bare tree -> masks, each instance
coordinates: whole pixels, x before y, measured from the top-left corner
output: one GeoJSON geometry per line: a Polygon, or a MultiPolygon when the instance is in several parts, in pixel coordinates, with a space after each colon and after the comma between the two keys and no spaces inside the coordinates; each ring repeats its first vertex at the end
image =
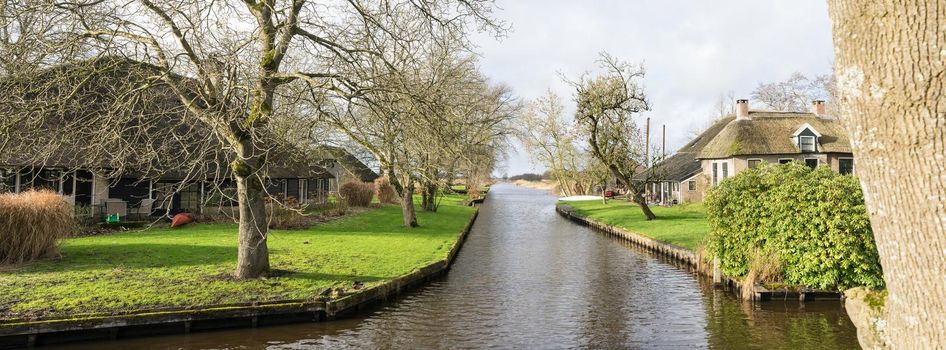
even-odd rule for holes
{"type": "Polygon", "coordinates": [[[860,300],[849,299],[848,309],[859,332],[859,338],[865,348],[931,349],[946,348],[946,229],[946,111],[946,86],[943,78],[946,68],[943,58],[946,41],[946,3],[924,1],[874,1],[830,0],[828,4],[833,26],[837,82],[840,99],[840,119],[848,129],[857,163],[857,174],[862,184],[887,288],[887,297],[882,308],[876,315],[860,300]]]}
{"type": "Polygon", "coordinates": [[[575,119],[588,140],[591,153],[608,167],[615,178],[628,188],[628,197],[637,203],[648,220],[652,220],[657,217],[650,209],[643,196],[645,181],[633,181],[635,173],[645,170],[648,159],[647,145],[643,139],[641,129],[634,120],[634,116],[650,108],[640,81],[645,75],[643,67],[622,62],[606,53],[601,53],[598,62],[603,72],[595,77],[582,76],[576,81],[566,81],[575,88],[575,97],[577,108],[575,119]]]}
{"type": "Polygon", "coordinates": [[[396,1],[392,2],[352,1],[319,2],[306,0],[279,1],[273,0],[216,1],[202,0],[185,2],[149,0],[125,1],[97,0],[58,3],[54,8],[63,20],[78,24],[63,34],[77,40],[90,55],[120,55],[144,62],[157,70],[147,84],[167,86],[186,109],[187,117],[204,126],[226,155],[228,174],[236,181],[240,215],[238,260],[234,275],[239,278],[253,278],[268,272],[267,227],[264,202],[267,156],[275,147],[270,136],[274,130],[268,126],[273,119],[284,117],[277,111],[291,109],[298,91],[306,90],[313,95],[358,96],[373,77],[347,74],[369,59],[385,59],[384,51],[396,51],[408,55],[416,50],[410,37],[401,37],[400,22],[409,21],[429,35],[461,38],[470,22],[485,26],[498,25],[490,19],[491,1],[396,1]]]}
{"type": "Polygon", "coordinates": [[[564,107],[559,97],[549,89],[545,95],[532,102],[526,112],[520,126],[519,138],[532,159],[548,168],[552,177],[557,181],[561,194],[568,196],[575,194],[588,194],[592,189],[583,175],[585,155],[579,148],[577,144],[579,135],[564,117],[564,107]]]}
{"type": "Polygon", "coordinates": [[[751,94],[753,101],[759,102],[765,107],[776,111],[799,112],[807,112],[813,100],[827,100],[832,97],[831,89],[832,85],[830,75],[822,75],[810,78],[796,71],[787,80],[773,83],[761,83],[751,94]]]}

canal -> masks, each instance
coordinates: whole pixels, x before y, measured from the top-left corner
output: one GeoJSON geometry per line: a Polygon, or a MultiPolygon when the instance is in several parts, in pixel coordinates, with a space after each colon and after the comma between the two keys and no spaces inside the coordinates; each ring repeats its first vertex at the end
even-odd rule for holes
{"type": "Polygon", "coordinates": [[[69,345],[63,349],[153,349],[233,349],[386,348],[409,349],[444,348],[646,348],[791,349],[857,349],[856,332],[839,302],[801,303],[794,301],[780,301],[754,305],[742,302],[727,292],[713,289],[710,283],[685,269],[657,258],[622,241],[602,235],[560,217],[553,211],[556,198],[544,192],[507,185],[493,186],[468,239],[448,275],[371,311],[344,320],[253,329],[246,329],[69,345]]]}

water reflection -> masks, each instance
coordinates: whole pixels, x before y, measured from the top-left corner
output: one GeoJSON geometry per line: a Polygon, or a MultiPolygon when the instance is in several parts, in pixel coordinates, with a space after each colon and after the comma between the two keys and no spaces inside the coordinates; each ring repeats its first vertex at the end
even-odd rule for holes
{"type": "Polygon", "coordinates": [[[801,304],[789,301],[756,305],[743,303],[686,270],[655,258],[622,241],[612,239],[573,224],[553,213],[554,197],[537,191],[501,185],[494,187],[454,267],[446,277],[366,314],[350,319],[317,324],[307,324],[73,345],[68,348],[268,349],[351,348],[635,348],[802,349],[834,349],[857,348],[855,331],[839,303],[801,304]]]}

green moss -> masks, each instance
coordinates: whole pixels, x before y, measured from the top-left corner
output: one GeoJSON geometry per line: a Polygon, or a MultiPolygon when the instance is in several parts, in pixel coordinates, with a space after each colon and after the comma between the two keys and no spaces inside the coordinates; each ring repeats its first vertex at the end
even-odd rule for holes
{"type": "Polygon", "coordinates": [[[599,200],[583,201],[566,202],[569,206],[573,207],[578,215],[584,216],[606,224],[617,226],[661,241],[694,250],[698,247],[710,230],[702,204],[697,203],[668,207],[651,207],[658,219],[648,221],[636,204],[621,200],[611,200],[608,204],[604,204],[599,200]]]}
{"type": "Polygon", "coordinates": [[[275,69],[275,63],[276,49],[271,49],[273,50],[266,51],[263,55],[261,59],[261,67],[265,69],[271,69],[269,70],[275,69]]]}
{"type": "Polygon", "coordinates": [[[272,268],[288,273],[277,277],[240,281],[228,277],[235,268],[237,248],[237,227],[233,224],[192,224],[179,229],[157,228],[111,235],[67,239],[61,243],[61,259],[39,262],[0,272],[0,318],[63,317],[79,314],[115,313],[160,308],[198,307],[208,305],[317,299],[325,288],[350,287],[353,281],[362,281],[369,287],[410,273],[431,263],[444,259],[474,212],[473,208],[459,206],[462,196],[447,196],[437,214],[418,211],[419,228],[409,229],[402,227],[401,212],[398,206],[387,206],[303,230],[271,231],[268,242],[272,268]]]}
{"type": "Polygon", "coordinates": [[[875,311],[879,311],[883,310],[888,296],[887,289],[879,291],[872,291],[865,295],[864,301],[871,309],[875,311]]]}
{"type": "Polygon", "coordinates": [[[252,173],[252,169],[242,160],[238,159],[231,162],[231,169],[236,176],[241,177],[249,177],[252,173]]]}

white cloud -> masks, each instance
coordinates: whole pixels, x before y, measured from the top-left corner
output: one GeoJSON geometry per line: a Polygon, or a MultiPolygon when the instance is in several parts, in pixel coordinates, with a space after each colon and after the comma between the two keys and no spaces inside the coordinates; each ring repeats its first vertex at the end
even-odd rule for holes
{"type": "MultiPolygon", "coordinates": [[[[829,21],[824,0],[768,1],[737,0],[717,1],[623,1],[615,0],[581,1],[508,0],[499,2],[499,16],[514,26],[506,39],[498,42],[486,34],[476,39],[482,54],[483,70],[494,80],[508,83],[524,99],[534,99],[550,88],[564,97],[571,97],[571,91],[559,78],[559,72],[571,77],[594,68],[598,51],[607,51],[627,61],[644,63],[648,73],[645,83],[654,106],[649,115],[655,125],[666,124],[668,129],[668,150],[674,150],[686,142],[689,131],[708,122],[720,94],[731,91],[744,98],[758,83],[785,79],[795,71],[810,75],[828,73],[833,60],[829,21]]],[[[510,174],[543,169],[529,165],[527,155],[513,153],[507,165],[510,174]]]]}

